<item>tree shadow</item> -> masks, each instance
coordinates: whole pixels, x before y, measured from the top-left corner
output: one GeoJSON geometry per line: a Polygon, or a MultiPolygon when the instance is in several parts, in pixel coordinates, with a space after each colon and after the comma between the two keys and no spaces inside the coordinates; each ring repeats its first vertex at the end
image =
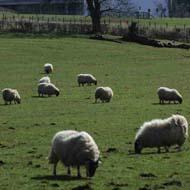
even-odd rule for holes
{"type": "Polygon", "coordinates": [[[37,180],[47,180],[58,181],[56,180],[60,181],[58,180],[65,181],[72,181],[83,180],[87,180],[87,178],[82,177],[80,178],[76,176],[61,175],[54,176],[52,175],[45,175],[43,176],[39,176],[33,177],[30,179],[37,180]]]}

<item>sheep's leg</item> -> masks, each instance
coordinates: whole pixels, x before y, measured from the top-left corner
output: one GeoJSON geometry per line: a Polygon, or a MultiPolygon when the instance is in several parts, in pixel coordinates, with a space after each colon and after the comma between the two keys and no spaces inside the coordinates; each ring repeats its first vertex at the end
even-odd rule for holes
{"type": "Polygon", "coordinates": [[[70,176],[71,174],[70,166],[68,166],[67,174],[70,176]]]}
{"type": "Polygon", "coordinates": [[[53,175],[56,176],[56,171],[57,163],[58,162],[54,163],[53,168],[53,175]]]}
{"type": "Polygon", "coordinates": [[[84,86],[84,83],[82,83],[82,86],[84,86]]]}
{"type": "Polygon", "coordinates": [[[180,153],[181,149],[181,147],[182,146],[178,145],[177,149],[180,153]]]}
{"type": "Polygon", "coordinates": [[[80,170],[80,166],[78,164],[77,169],[77,174],[78,178],[81,178],[80,170]]]}
{"type": "Polygon", "coordinates": [[[157,146],[158,150],[157,152],[160,153],[161,151],[159,146],[158,148],[157,146]]]}

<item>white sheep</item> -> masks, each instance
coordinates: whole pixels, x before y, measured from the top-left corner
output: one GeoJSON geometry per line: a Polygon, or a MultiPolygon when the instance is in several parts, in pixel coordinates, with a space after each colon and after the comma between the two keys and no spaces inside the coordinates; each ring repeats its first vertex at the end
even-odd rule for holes
{"type": "Polygon", "coordinates": [[[109,87],[98,87],[97,89],[96,87],[95,94],[95,104],[99,98],[102,102],[110,102],[110,101],[113,96],[113,92],[111,88],[109,87]]]}
{"type": "Polygon", "coordinates": [[[49,77],[47,76],[43,77],[39,80],[39,83],[51,83],[51,81],[49,77]]]}
{"type": "Polygon", "coordinates": [[[45,63],[47,64],[44,64],[44,71],[47,75],[48,74],[53,72],[53,65],[49,63],[45,63]]]}
{"type": "Polygon", "coordinates": [[[77,76],[77,80],[79,87],[82,83],[82,86],[84,86],[84,84],[90,85],[93,84],[97,85],[97,81],[95,77],[93,75],[89,74],[80,74],[78,75],[77,76]]]}
{"type": "Polygon", "coordinates": [[[85,166],[86,168],[86,173],[87,177],[91,177],[94,176],[97,166],[98,168],[99,160],[99,155],[100,153],[98,147],[92,137],[86,132],[79,132],[71,130],[64,130],[66,131],[61,131],[55,134],[52,140],[52,144],[50,153],[48,159],[49,159],[49,163],[54,164],[53,174],[56,175],[56,167],[59,160],[67,167],[68,167],[68,175],[70,175],[71,174],[70,167],[77,167],[78,175],[78,177],[81,177],[80,170],[80,166],[85,166]]]}
{"type": "Polygon", "coordinates": [[[170,104],[170,101],[174,101],[175,104],[175,101],[178,101],[181,105],[182,101],[182,97],[180,93],[175,89],[171,89],[166,87],[162,87],[158,88],[157,92],[160,102],[161,105],[162,103],[163,105],[164,101],[169,101],[170,104]]]}
{"type": "Polygon", "coordinates": [[[166,119],[155,119],[151,121],[147,122],[146,122],[141,126],[136,135],[135,140],[135,152],[137,153],[141,153],[142,149],[146,147],[156,147],[158,148],[158,152],[160,152],[160,147],[164,147],[167,152],[169,151],[169,147],[173,145],[178,145],[179,150],[182,145],[183,145],[185,141],[188,136],[188,125],[187,121],[185,117],[180,115],[172,115],[172,116],[166,119]]]}
{"type": "Polygon", "coordinates": [[[4,98],[5,104],[8,104],[8,102],[11,104],[13,100],[16,105],[16,103],[20,104],[21,102],[21,98],[17,90],[16,89],[6,88],[2,90],[3,100],[4,98]]]}
{"type": "Polygon", "coordinates": [[[38,92],[39,96],[47,95],[49,96],[54,95],[59,96],[59,90],[54,84],[50,83],[41,83],[39,84],[38,85],[38,92]]]}

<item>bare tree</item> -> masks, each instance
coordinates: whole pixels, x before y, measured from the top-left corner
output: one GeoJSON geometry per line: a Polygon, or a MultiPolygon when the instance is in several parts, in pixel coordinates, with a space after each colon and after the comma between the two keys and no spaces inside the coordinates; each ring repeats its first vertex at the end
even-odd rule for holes
{"type": "Polygon", "coordinates": [[[92,32],[95,33],[101,33],[101,19],[102,15],[106,12],[117,10],[124,11],[129,11],[133,9],[134,9],[134,7],[131,1],[132,0],[86,0],[89,12],[91,17],[92,23],[92,32]]]}

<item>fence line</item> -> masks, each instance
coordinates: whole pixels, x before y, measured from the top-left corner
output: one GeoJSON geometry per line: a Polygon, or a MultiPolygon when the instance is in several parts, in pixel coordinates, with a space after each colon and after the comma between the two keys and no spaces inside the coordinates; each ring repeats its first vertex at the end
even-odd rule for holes
{"type": "MultiPolygon", "coordinates": [[[[92,28],[90,20],[85,18],[73,19],[69,18],[69,19],[54,16],[50,17],[40,16],[36,17],[32,16],[15,16],[15,15],[8,17],[4,14],[0,19],[0,32],[10,32],[33,33],[44,33],[77,34],[83,34],[90,33],[92,28]]],[[[184,25],[180,27],[174,26],[169,26],[167,22],[165,25],[158,25],[157,23],[153,23],[149,22],[150,23],[144,24],[138,23],[139,28],[138,33],[145,36],[150,37],[167,39],[178,40],[189,42],[190,40],[190,27],[184,25]]],[[[102,27],[102,32],[108,34],[117,35],[122,36],[127,33],[129,25],[131,21],[125,20],[121,20],[110,21],[109,17],[106,19],[102,19],[101,25],[102,27]]]]}

